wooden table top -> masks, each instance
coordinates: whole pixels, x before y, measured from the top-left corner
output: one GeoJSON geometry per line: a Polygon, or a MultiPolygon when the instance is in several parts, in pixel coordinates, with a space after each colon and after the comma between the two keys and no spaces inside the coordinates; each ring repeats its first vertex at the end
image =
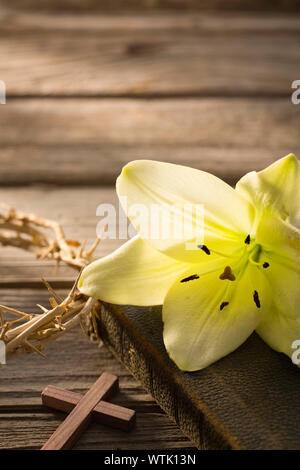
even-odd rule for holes
{"type": "MultiPolygon", "coordinates": [[[[276,159],[291,152],[299,155],[300,106],[291,104],[291,82],[300,78],[300,16],[296,14],[191,13],[161,12],[76,14],[14,11],[0,7],[1,36],[0,41],[1,66],[0,77],[7,84],[7,104],[0,107],[0,202],[61,222],[70,238],[93,242],[97,223],[96,208],[100,203],[117,201],[113,184],[123,164],[138,157],[186,164],[212,172],[233,184],[244,172],[262,168],[276,159]]],[[[75,448],[82,449],[167,449],[194,448],[190,442],[108,351],[91,343],[78,327],[47,348],[47,360],[35,355],[14,359],[0,370],[0,449],[39,449],[62,420],[62,414],[42,407],[40,394],[48,383],[83,394],[104,370],[120,378],[120,393],[111,401],[137,410],[137,426],[129,435],[94,423],[85,433],[75,448]]],[[[54,263],[38,261],[28,254],[14,249],[1,247],[0,270],[0,302],[30,312],[39,312],[37,304],[47,305],[48,294],[41,282],[42,276],[51,282],[61,295],[66,294],[75,277],[72,269],[62,266],[56,272],[54,263]]],[[[122,243],[116,240],[103,240],[95,256],[104,256],[122,243]]]]}

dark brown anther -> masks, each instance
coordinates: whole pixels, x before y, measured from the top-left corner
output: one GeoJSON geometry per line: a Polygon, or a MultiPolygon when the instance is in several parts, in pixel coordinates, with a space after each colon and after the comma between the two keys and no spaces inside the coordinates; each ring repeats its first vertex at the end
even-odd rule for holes
{"type": "Polygon", "coordinates": [[[234,281],[236,279],[234,275],[231,270],[231,268],[230,266],[226,266],[223,273],[219,276],[219,279],[224,280],[228,279],[226,280],[234,281]]]}
{"type": "Polygon", "coordinates": [[[250,244],[250,235],[249,233],[244,241],[245,244],[250,244]]]}
{"type": "Polygon", "coordinates": [[[220,306],[220,310],[222,311],[224,307],[228,305],[230,303],[228,302],[222,302],[222,304],[220,306]]]}
{"type": "Polygon", "coordinates": [[[263,268],[268,268],[270,266],[268,262],[264,262],[266,263],[263,263],[263,268]]]}
{"type": "Polygon", "coordinates": [[[198,245],[198,248],[203,250],[207,255],[210,255],[211,254],[210,251],[206,245],[198,245]]]}
{"type": "Polygon", "coordinates": [[[253,296],[254,301],[258,309],[259,308],[261,307],[259,296],[257,291],[255,289],[253,296]]]}
{"type": "Polygon", "coordinates": [[[193,274],[195,275],[192,275],[181,280],[180,282],[182,283],[197,279],[199,279],[199,276],[197,274],[193,274]]]}

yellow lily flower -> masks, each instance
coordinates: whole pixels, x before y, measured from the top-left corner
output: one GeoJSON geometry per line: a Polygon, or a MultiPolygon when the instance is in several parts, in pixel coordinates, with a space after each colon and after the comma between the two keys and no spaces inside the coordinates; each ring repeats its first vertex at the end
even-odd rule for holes
{"type": "Polygon", "coordinates": [[[190,371],[202,369],[233,351],[245,341],[254,330],[274,349],[291,357],[293,353],[292,343],[300,338],[300,264],[300,232],[297,227],[300,217],[300,164],[294,155],[287,155],[262,171],[248,173],[239,181],[234,189],[213,175],[183,166],[153,161],[134,161],[125,166],[117,181],[117,193],[120,198],[127,198],[127,208],[137,202],[150,210],[154,204],[169,210],[164,212],[164,222],[170,227],[178,227],[180,221],[184,221],[185,231],[181,238],[169,236],[149,236],[149,221],[142,220],[136,210],[132,213],[128,210],[128,215],[139,234],[109,256],[94,262],[85,268],[79,281],[79,288],[85,294],[110,303],[138,305],[163,305],[163,337],[167,352],[180,369],[190,371]],[[191,207],[200,204],[203,208],[203,218],[198,219],[194,212],[184,211],[187,204],[191,207]]]}

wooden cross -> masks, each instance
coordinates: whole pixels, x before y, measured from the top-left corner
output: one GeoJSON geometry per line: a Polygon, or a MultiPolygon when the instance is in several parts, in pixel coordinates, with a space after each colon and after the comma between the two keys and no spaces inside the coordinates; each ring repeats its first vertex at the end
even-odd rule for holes
{"type": "Polygon", "coordinates": [[[75,443],[91,421],[93,419],[100,423],[126,431],[130,430],[134,424],[135,420],[135,411],[106,402],[104,399],[109,397],[116,393],[119,389],[118,377],[104,372],[84,396],[53,386],[47,386],[42,393],[42,401],[45,406],[69,413],[67,417],[40,450],[53,450],[70,449],[75,443]]]}

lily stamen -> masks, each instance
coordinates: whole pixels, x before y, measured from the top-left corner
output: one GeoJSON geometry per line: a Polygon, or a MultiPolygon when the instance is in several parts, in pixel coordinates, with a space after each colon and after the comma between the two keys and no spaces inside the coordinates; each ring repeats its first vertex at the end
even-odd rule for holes
{"type": "Polygon", "coordinates": [[[229,302],[222,302],[222,304],[220,306],[220,311],[222,311],[225,306],[229,305],[229,302]]]}
{"type": "Polygon", "coordinates": [[[226,280],[234,281],[236,279],[234,275],[231,270],[231,268],[230,266],[226,266],[223,273],[219,276],[219,279],[224,280],[228,279],[226,280]]]}
{"type": "Polygon", "coordinates": [[[192,275],[183,279],[180,281],[181,283],[188,282],[192,280],[200,279],[198,278],[200,277],[196,274],[195,274],[193,275],[192,275]]]}
{"type": "Polygon", "coordinates": [[[198,245],[198,248],[202,250],[208,255],[212,254],[211,253],[207,246],[205,245],[198,245]]]}
{"type": "Polygon", "coordinates": [[[250,244],[250,235],[249,233],[244,241],[245,244],[250,244]]]}
{"type": "Polygon", "coordinates": [[[258,309],[259,308],[261,307],[259,296],[257,291],[255,290],[253,295],[253,299],[258,309]]]}

